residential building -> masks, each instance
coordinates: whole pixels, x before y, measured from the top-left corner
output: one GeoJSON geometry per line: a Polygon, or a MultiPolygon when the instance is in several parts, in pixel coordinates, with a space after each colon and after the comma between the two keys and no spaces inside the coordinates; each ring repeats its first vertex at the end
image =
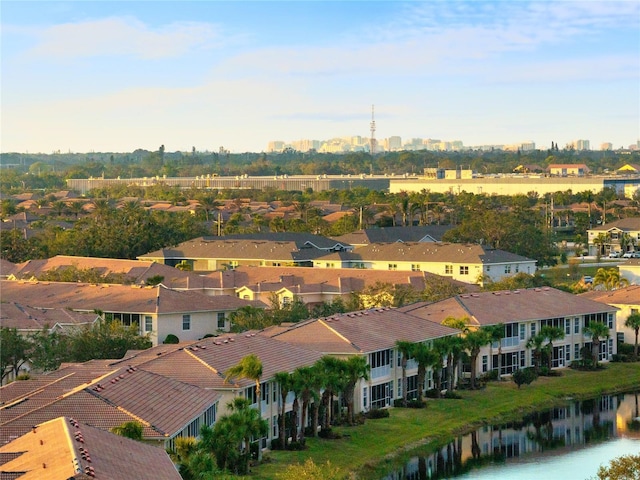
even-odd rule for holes
{"type": "MultiPolygon", "coordinates": [[[[94,360],[84,363],[64,364],[57,370],[44,375],[34,375],[30,379],[13,382],[0,388],[0,393],[3,403],[0,407],[0,444],[5,444],[30,431],[34,425],[63,416],[72,417],[80,424],[88,424],[100,429],[108,431],[127,422],[139,422],[142,426],[142,436],[144,441],[160,449],[173,448],[176,437],[198,436],[201,424],[213,425],[216,419],[220,397],[216,391],[206,389],[146,370],[134,365],[135,353],[120,360],[94,360]]],[[[184,345],[162,346],[139,353],[140,358],[146,358],[150,352],[159,357],[181,349],[184,345]]]]}
{"type": "Polygon", "coordinates": [[[334,240],[312,234],[292,233],[267,233],[265,234],[237,235],[221,237],[200,237],[180,244],[173,248],[166,248],[140,256],[140,260],[154,261],[173,266],[185,261],[193,271],[211,271],[236,268],[241,265],[254,266],[312,266],[313,259],[330,252],[343,250],[350,247],[334,240]]]}
{"type": "Polygon", "coordinates": [[[58,417],[33,426],[30,431],[0,447],[0,466],[3,478],[66,480],[96,478],[107,478],[111,480],[128,480],[134,478],[140,480],[181,480],[181,476],[167,453],[162,449],[137,441],[116,435],[80,422],[70,417],[58,417]]]}
{"type": "Polygon", "coordinates": [[[377,243],[361,247],[352,252],[338,252],[315,259],[313,263],[315,268],[359,268],[395,271],[421,271],[435,274],[469,284],[483,284],[486,280],[497,281],[520,272],[535,274],[537,261],[501,250],[493,249],[484,245],[431,242],[411,242],[377,243]]]}
{"type": "MultiPolygon", "coordinates": [[[[397,309],[378,308],[343,314],[337,314],[330,317],[307,320],[293,325],[267,329],[262,333],[287,344],[295,345],[339,358],[346,359],[354,355],[365,356],[370,367],[369,380],[360,380],[355,389],[354,400],[356,412],[391,406],[394,400],[402,397],[402,378],[401,355],[395,343],[400,341],[429,344],[437,338],[459,335],[461,331],[432,322],[425,321],[404,313],[397,309]]],[[[433,388],[432,371],[428,372],[425,385],[417,385],[417,363],[410,360],[406,368],[407,382],[407,397],[415,398],[419,388],[423,390],[433,388]]]]}
{"type": "Polygon", "coordinates": [[[123,284],[147,285],[149,281],[159,282],[165,287],[176,290],[197,290],[203,293],[212,293],[214,286],[209,278],[195,272],[181,270],[164,264],[151,261],[58,255],[50,258],[29,260],[16,266],[8,279],[35,280],[51,272],[63,273],[66,269],[91,270],[104,277],[120,278],[123,284]]]}
{"type": "MultiPolygon", "coordinates": [[[[630,315],[640,313],[640,285],[630,285],[612,291],[600,290],[592,290],[579,295],[582,297],[599,302],[615,307],[619,310],[616,316],[616,320],[617,340],[630,344],[635,344],[635,330],[625,327],[625,322],[630,315]]],[[[640,261],[634,260],[634,261],[640,267],[640,261]]]]}
{"type": "Polygon", "coordinates": [[[611,252],[623,253],[640,249],[640,217],[629,217],[591,228],[587,230],[587,235],[589,255],[607,255],[611,252]]]}
{"type": "Polygon", "coordinates": [[[424,226],[401,226],[363,229],[333,238],[335,240],[353,247],[357,248],[375,243],[408,242],[437,242],[442,241],[442,237],[445,232],[453,227],[449,225],[426,225],[424,226]]]}
{"type": "Polygon", "coordinates": [[[56,308],[88,313],[100,311],[103,318],[117,320],[126,326],[137,325],[140,335],[148,335],[153,345],[161,344],[169,334],[175,335],[181,340],[196,340],[208,334],[230,330],[229,314],[244,306],[266,307],[260,302],[251,302],[230,295],[209,296],[196,292],[171,290],[161,285],[144,287],[136,285],[92,284],[55,282],[1,281],[1,285],[3,302],[14,302],[26,306],[43,309],[56,308]]]}
{"type": "Polygon", "coordinates": [[[621,277],[626,279],[630,285],[640,285],[640,259],[634,258],[635,259],[630,259],[618,265],[619,272],[621,277]]]}
{"type": "Polygon", "coordinates": [[[548,173],[555,176],[584,176],[590,173],[590,169],[584,164],[550,164],[547,169],[548,173]]]}
{"type": "Polygon", "coordinates": [[[478,357],[477,371],[483,373],[500,368],[500,375],[512,374],[516,369],[533,366],[533,351],[526,346],[528,341],[545,326],[560,327],[565,333],[564,338],[553,343],[552,368],[568,367],[571,362],[582,358],[582,347],[591,346],[591,337],[583,331],[590,322],[601,322],[609,327],[610,338],[600,339],[600,361],[609,361],[617,351],[616,336],[617,332],[616,319],[617,308],[586,298],[548,287],[507,291],[485,292],[460,295],[427,305],[419,304],[400,307],[402,311],[429,321],[440,323],[448,317],[468,318],[471,326],[476,327],[504,324],[504,337],[500,343],[484,347],[478,357]]]}

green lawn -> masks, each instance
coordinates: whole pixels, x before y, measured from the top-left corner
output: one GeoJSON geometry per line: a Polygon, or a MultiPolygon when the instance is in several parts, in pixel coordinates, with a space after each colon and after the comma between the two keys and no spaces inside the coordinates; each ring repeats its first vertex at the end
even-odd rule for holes
{"type": "Polygon", "coordinates": [[[301,463],[310,457],[318,464],[328,461],[345,472],[345,478],[351,472],[356,472],[356,478],[375,478],[393,465],[399,464],[417,448],[430,449],[443,444],[454,435],[464,433],[484,423],[497,423],[517,418],[528,412],[557,405],[570,398],[579,399],[606,393],[624,392],[640,388],[640,363],[616,363],[596,372],[581,372],[567,369],[558,377],[541,377],[532,384],[518,389],[511,381],[491,382],[484,390],[460,392],[462,399],[429,399],[426,410],[391,408],[390,417],[385,419],[369,420],[362,426],[335,428],[344,438],[336,440],[325,440],[313,438],[307,440],[308,449],[298,452],[275,451],[265,454],[266,463],[254,468],[250,478],[263,479],[277,479],[277,473],[293,463],[301,463]]]}

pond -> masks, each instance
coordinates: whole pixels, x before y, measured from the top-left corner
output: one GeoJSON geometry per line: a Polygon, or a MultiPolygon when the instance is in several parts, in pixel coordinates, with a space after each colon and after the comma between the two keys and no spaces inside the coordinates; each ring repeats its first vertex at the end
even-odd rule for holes
{"type": "Polygon", "coordinates": [[[591,400],[569,402],[564,406],[534,413],[515,423],[483,427],[466,435],[457,437],[438,451],[424,456],[414,457],[400,469],[385,476],[382,480],[419,480],[453,478],[484,480],[494,479],[527,480],[531,479],[558,480],[576,479],[583,480],[595,477],[598,467],[623,454],[640,454],[640,392],[618,395],[604,396],[591,400]]]}

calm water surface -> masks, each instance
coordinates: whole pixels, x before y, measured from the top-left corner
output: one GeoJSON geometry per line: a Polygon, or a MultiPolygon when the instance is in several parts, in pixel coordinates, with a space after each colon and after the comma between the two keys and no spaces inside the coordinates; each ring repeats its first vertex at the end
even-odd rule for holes
{"type": "Polygon", "coordinates": [[[599,465],[607,465],[610,460],[624,454],[640,454],[640,392],[620,395],[606,396],[582,402],[573,401],[562,407],[535,413],[516,423],[484,427],[466,435],[457,437],[441,449],[427,455],[413,458],[402,468],[387,475],[383,480],[427,480],[453,478],[481,480],[497,479],[522,480],[585,480],[595,477],[599,465]]]}

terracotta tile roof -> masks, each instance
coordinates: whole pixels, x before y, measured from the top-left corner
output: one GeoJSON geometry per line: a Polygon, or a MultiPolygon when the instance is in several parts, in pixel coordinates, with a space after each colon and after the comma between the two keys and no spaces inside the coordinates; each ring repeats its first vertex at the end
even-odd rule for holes
{"type": "Polygon", "coordinates": [[[292,372],[298,367],[311,365],[323,355],[297,345],[290,345],[254,332],[249,332],[241,334],[207,338],[191,344],[173,352],[161,355],[139,364],[140,369],[162,375],[203,388],[212,389],[230,389],[238,386],[245,387],[254,383],[249,379],[238,379],[233,383],[224,383],[224,372],[239,362],[242,358],[251,353],[256,354],[263,364],[262,380],[266,381],[278,372],[285,371],[292,372]]]}
{"type": "Polygon", "coordinates": [[[421,262],[427,263],[440,262],[483,264],[493,264],[529,261],[533,262],[535,260],[501,250],[492,249],[482,245],[433,242],[410,242],[402,243],[394,242],[392,243],[376,243],[361,247],[352,252],[338,252],[321,257],[316,260],[329,260],[348,259],[352,261],[388,261],[421,262]]]}
{"type": "Polygon", "coordinates": [[[35,377],[29,380],[14,382],[1,388],[0,393],[3,402],[0,408],[0,443],[6,442],[10,436],[23,433],[32,425],[63,415],[73,416],[80,421],[108,430],[125,422],[134,420],[143,424],[143,437],[150,440],[162,440],[179,432],[196,417],[219,399],[217,393],[211,390],[204,391],[200,388],[127,365],[111,365],[112,360],[69,365],[49,374],[35,377]]]}
{"type": "Polygon", "coordinates": [[[469,317],[473,323],[480,325],[491,325],[501,323],[509,323],[559,317],[574,316],[592,313],[613,312],[617,309],[586,298],[549,287],[507,291],[487,292],[459,295],[442,301],[417,307],[409,306],[400,309],[406,312],[423,319],[428,319],[439,323],[449,316],[457,318],[469,317]]]}
{"type": "Polygon", "coordinates": [[[640,305],[640,286],[636,285],[631,285],[629,286],[610,291],[602,291],[594,290],[580,294],[580,297],[612,305],[640,305]]]}
{"type": "Polygon", "coordinates": [[[148,278],[156,276],[163,276],[162,284],[169,288],[181,289],[196,288],[207,288],[212,286],[206,277],[193,272],[183,271],[170,266],[150,261],[133,260],[59,255],[48,259],[30,260],[18,265],[14,274],[18,278],[25,278],[38,277],[47,271],[75,267],[79,269],[94,269],[102,275],[113,274],[123,274],[129,283],[144,284],[148,278]]]}
{"type": "Polygon", "coordinates": [[[422,291],[425,287],[425,278],[436,279],[459,286],[463,286],[469,291],[477,291],[479,287],[467,284],[426,272],[388,271],[346,268],[334,269],[294,267],[262,267],[240,266],[233,270],[209,273],[208,277],[218,280],[218,285],[223,284],[227,287],[238,288],[245,286],[254,286],[260,283],[278,283],[282,286],[303,285],[307,284],[314,285],[324,284],[343,292],[359,291],[369,285],[373,285],[377,282],[397,284],[410,284],[422,291]]]}
{"type": "Polygon", "coordinates": [[[396,309],[382,308],[336,315],[325,318],[308,320],[294,325],[282,332],[274,331],[272,337],[285,342],[304,346],[327,354],[352,353],[365,353],[394,347],[396,341],[420,342],[436,338],[453,335],[457,335],[460,331],[432,322],[423,320],[396,309]]]}
{"type": "Polygon", "coordinates": [[[210,311],[231,311],[247,305],[257,306],[256,302],[249,302],[230,295],[209,296],[193,291],[176,291],[161,286],[149,287],[103,284],[96,285],[79,283],[6,281],[0,283],[3,301],[11,301],[39,308],[68,308],[87,311],[98,309],[109,312],[153,313],[161,314],[183,312],[210,311]]]}
{"type": "Polygon", "coordinates": [[[5,277],[15,273],[18,269],[17,265],[9,261],[4,259],[0,259],[0,276],[5,277]]]}
{"type": "Polygon", "coordinates": [[[30,331],[42,330],[45,326],[51,328],[57,325],[62,328],[72,326],[91,324],[99,318],[97,314],[80,312],[59,308],[47,309],[37,308],[26,306],[13,302],[4,302],[0,310],[0,325],[7,328],[14,328],[24,331],[30,331]]]}
{"type": "Polygon", "coordinates": [[[112,434],[79,422],[74,418],[59,417],[37,424],[27,433],[0,448],[1,453],[19,453],[14,458],[2,465],[3,474],[10,472],[26,472],[18,478],[25,480],[87,478],[107,478],[111,480],[145,479],[162,480],[180,480],[180,475],[168,455],[162,449],[112,434]]]}

